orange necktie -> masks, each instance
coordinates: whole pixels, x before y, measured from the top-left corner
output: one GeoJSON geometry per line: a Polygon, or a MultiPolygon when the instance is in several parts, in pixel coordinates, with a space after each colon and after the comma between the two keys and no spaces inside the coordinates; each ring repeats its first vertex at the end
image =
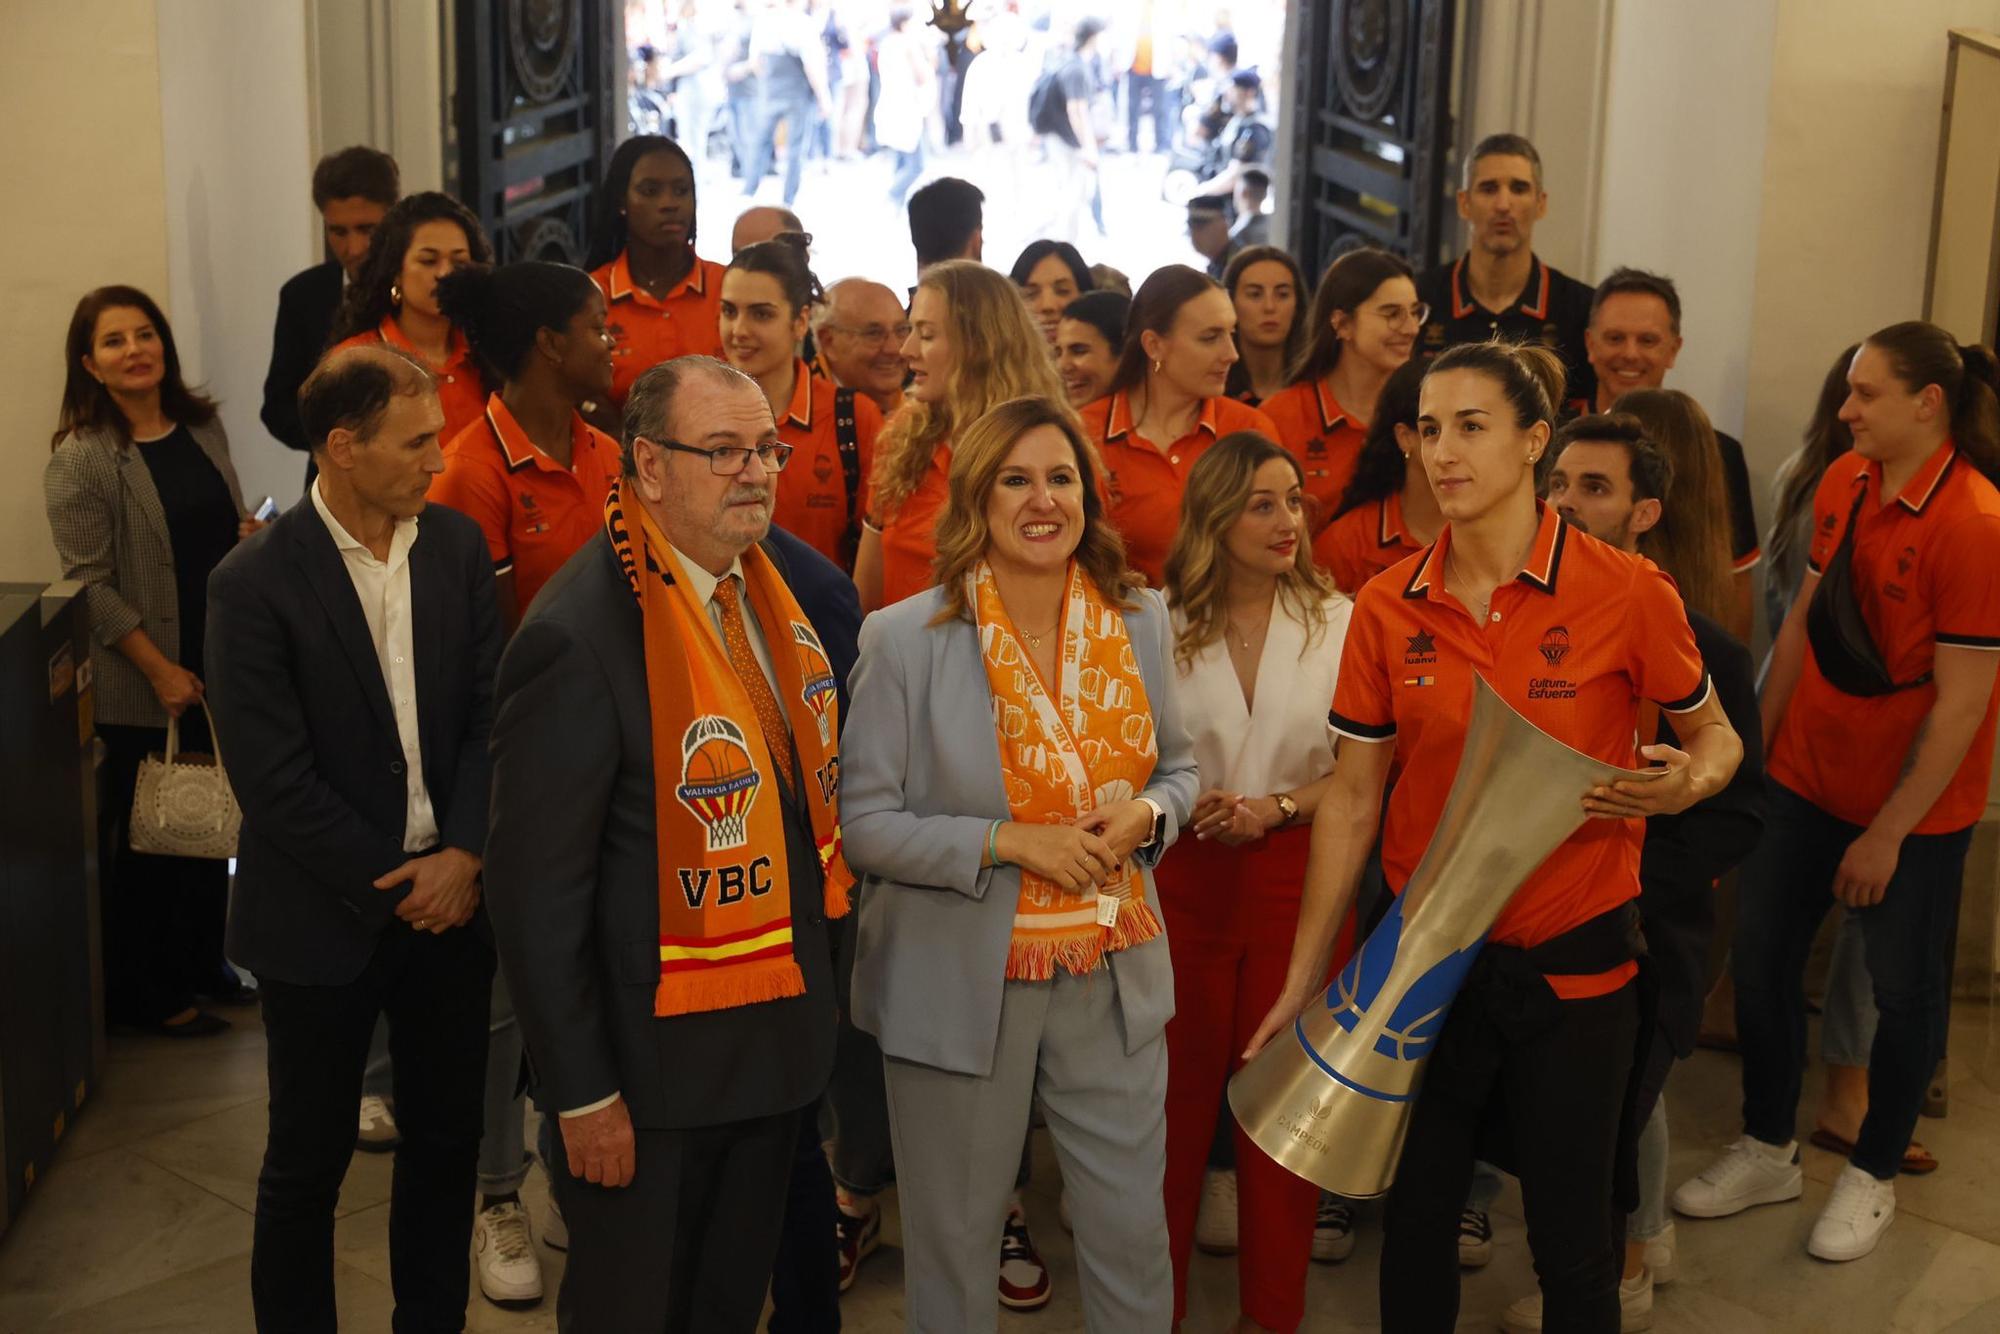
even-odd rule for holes
{"type": "Polygon", "coordinates": [[[725,645],[733,667],[750,696],[768,747],[779,769],[780,780],[788,793],[792,791],[793,751],[789,730],[767,679],[756,658],[749,640],[740,602],[737,579],[726,576],[717,583],[713,597],[721,610],[725,645]]]}

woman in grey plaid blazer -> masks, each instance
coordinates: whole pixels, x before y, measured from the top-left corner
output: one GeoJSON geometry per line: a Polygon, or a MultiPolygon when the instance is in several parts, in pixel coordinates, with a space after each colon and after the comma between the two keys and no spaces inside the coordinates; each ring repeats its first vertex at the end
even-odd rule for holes
{"type": "Polygon", "coordinates": [[[94,715],[110,781],[100,834],[109,869],[104,896],[107,1010],[111,1020],[181,1037],[219,1033],[228,1023],[193,1006],[198,994],[229,1004],[256,999],[222,956],[227,893],[226,862],[135,854],[126,846],[137,768],[148,753],[164,749],[168,718],[181,718],[187,749],[209,750],[200,661],[208,574],[250,527],[215,405],[185,387],[169,325],[152,299],[130,287],[105,287],[86,294],[75,311],[66,342],[67,379],[61,414],[44,480],[46,509],[65,577],[84,583],[93,628],[94,715]]]}

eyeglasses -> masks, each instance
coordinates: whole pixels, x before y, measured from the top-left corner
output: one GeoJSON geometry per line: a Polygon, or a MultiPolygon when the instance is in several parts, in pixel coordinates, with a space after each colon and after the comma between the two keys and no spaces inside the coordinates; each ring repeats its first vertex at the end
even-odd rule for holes
{"type": "Polygon", "coordinates": [[[736,476],[746,468],[750,457],[754,454],[766,469],[773,472],[783,472],[794,450],[793,446],[773,441],[750,447],[723,446],[711,450],[690,446],[674,441],[640,436],[635,439],[645,440],[664,450],[686,453],[708,459],[711,473],[722,476],[736,476]]]}
{"type": "Polygon", "coordinates": [[[831,324],[823,325],[824,329],[852,336],[864,344],[878,345],[887,340],[892,339],[899,344],[907,340],[913,329],[909,323],[902,323],[894,326],[875,324],[859,327],[831,324]]]}
{"type": "Polygon", "coordinates": [[[1407,323],[1420,327],[1426,323],[1430,314],[1430,307],[1425,303],[1419,302],[1409,306],[1385,305],[1376,308],[1376,312],[1392,327],[1407,323]]]}

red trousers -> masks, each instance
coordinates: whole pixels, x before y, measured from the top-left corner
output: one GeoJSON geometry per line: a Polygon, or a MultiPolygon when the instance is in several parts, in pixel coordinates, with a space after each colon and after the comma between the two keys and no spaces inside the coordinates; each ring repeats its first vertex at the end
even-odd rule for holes
{"type": "MultiPolygon", "coordinates": [[[[1233,848],[1184,836],[1162,860],[1155,874],[1174,967],[1176,1013],[1166,1030],[1168,1062],[1165,1200],[1173,1269],[1175,1321],[1185,1318],[1187,1274],[1204,1173],[1226,1080],[1241,1066],[1240,1053],[1282,990],[1296,931],[1310,829],[1304,826],[1271,834],[1257,844],[1233,848]]],[[[1239,1300],[1241,1312],[1266,1328],[1289,1332],[1300,1324],[1318,1188],[1276,1164],[1237,1127],[1235,1133],[1239,1197],[1239,1300]]],[[[1337,968],[1352,950],[1352,915],[1340,928],[1332,962],[1337,968]]]]}

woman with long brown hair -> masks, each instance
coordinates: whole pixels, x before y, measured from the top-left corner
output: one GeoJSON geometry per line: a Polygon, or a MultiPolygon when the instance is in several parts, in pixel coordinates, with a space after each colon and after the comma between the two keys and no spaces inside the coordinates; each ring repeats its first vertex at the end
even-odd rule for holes
{"type": "Polygon", "coordinates": [[[1634,415],[1667,459],[1672,476],[1660,521],[1639,538],[1639,551],[1672,575],[1687,606],[1728,627],[1736,602],[1731,564],[1729,512],[1720,452],[1707,414],[1695,399],[1675,389],[1648,389],[1632,391],[1617,398],[1611,410],[1634,415]]]}
{"type": "Polygon", "coordinates": [[[1209,277],[1183,265],[1168,265],[1157,270],[1140,285],[1130,308],[1121,358],[1108,395],[1083,409],[1084,434],[1104,459],[1111,518],[1124,537],[1132,566],[1157,583],[1180,520],[1182,496],[1189,471],[1214,441],[1238,431],[1254,431],[1276,441],[1276,429],[1265,413],[1226,396],[1228,372],[1238,359],[1234,338],[1237,316],[1226,292],[1209,277]]]}
{"type": "Polygon", "coordinates": [[[111,1022],[178,1037],[206,1036],[228,1028],[227,1022],[194,1007],[196,996],[240,1004],[257,999],[223,957],[228,865],[222,860],[141,854],[129,849],[128,824],[140,762],[165,746],[169,720],[180,721],[189,751],[210,748],[203,680],[208,576],[238,540],[262,525],[247,516],[214,401],[186,386],[170,324],[154,300],[134,287],[108,286],[88,292],[75,307],[65,340],[66,384],[44,479],[45,506],[64,577],[82,583],[91,620],[96,732],[105,744],[108,793],[101,810],[101,846],[111,850],[103,903],[107,1015],[111,1022]]]}
{"type": "Polygon", "coordinates": [[[1300,460],[1306,472],[1310,529],[1315,538],[1330,523],[1355,467],[1381,391],[1389,376],[1410,358],[1429,311],[1418,298],[1413,272],[1402,259],[1382,249],[1364,248],[1345,253],[1329,265],[1315,290],[1307,319],[1305,347],[1289,372],[1288,387],[1261,404],[1279,430],[1276,438],[1300,460]]]}
{"type": "Polygon", "coordinates": [[[1189,817],[1197,789],[1194,757],[1176,701],[1166,607],[1127,567],[1118,533],[1107,524],[1092,451],[1058,397],[1009,400],[959,431],[950,464],[947,505],[936,531],[938,585],[866,621],[843,748],[842,805],[846,857],[867,882],[859,900],[852,1000],[854,1022],[881,1042],[903,1220],[908,1325],[915,1330],[993,1330],[997,1319],[992,1263],[1033,1102],[1041,1103],[1062,1164],[1077,1235],[1086,1328],[1108,1334],[1167,1328],[1171,1291],[1160,1177],[1165,1134],[1166,1026],[1174,989],[1151,869],[1189,817]]]}
{"type": "MultiPolygon", "coordinates": [[[[1176,1320],[1185,1318],[1187,1277],[1207,1158],[1218,1121],[1222,1090],[1255,1026],[1276,999],[1295,933],[1312,820],[1333,772],[1333,735],[1325,719],[1352,605],[1314,565],[1306,535],[1302,475],[1296,460],[1264,437],[1243,431],[1218,441],[1190,471],[1180,526],[1164,572],[1175,637],[1174,660],[1201,780],[1192,816],[1196,839],[1160,865],[1157,882],[1174,966],[1175,1016],[1168,1026],[1166,1206],[1174,1270],[1176,1320]]],[[[1239,1330],[1293,1330],[1304,1316],[1304,1289],[1318,1190],[1272,1161],[1232,1122],[1238,1207],[1239,1330]]],[[[1333,950],[1336,967],[1349,953],[1345,937],[1333,950]]]]}
{"type": "Polygon", "coordinates": [[[1307,284],[1296,260],[1283,248],[1259,245],[1238,251],[1225,267],[1222,282],[1237,312],[1236,344],[1240,360],[1230,369],[1227,395],[1254,406],[1277,395],[1289,382],[1289,375],[1304,345],[1308,318],[1307,284]]]}
{"type": "Polygon", "coordinates": [[[925,270],[911,304],[911,331],[902,348],[912,376],[904,405],[884,426],[877,439],[869,502],[853,570],[865,612],[918,594],[932,584],[937,550],[935,528],[945,505],[953,435],[1002,402],[1021,396],[1040,396],[1060,405],[1067,400],[1048,345],[1014,282],[974,261],[947,261],[925,270]]]}
{"type": "Polygon", "coordinates": [[[439,282],[458,268],[492,262],[493,250],[476,217],[462,203],[443,193],[431,191],[407,196],[390,208],[373,234],[368,252],[341,306],[330,341],[335,349],[379,343],[390,345],[419,361],[433,374],[446,421],[439,439],[447,442],[482,418],[492,386],[488,386],[464,334],[440,308],[437,296],[439,282]]]}
{"type": "Polygon", "coordinates": [[[1765,544],[1765,605],[1768,628],[1776,635],[1807,572],[1806,553],[1811,540],[1812,499],[1828,466],[1853,448],[1853,434],[1839,413],[1849,393],[1846,373],[1861,345],[1853,343],[1839,354],[1827,371],[1799,447],[1780,464],[1771,482],[1774,508],[1770,537],[1765,544]]]}

